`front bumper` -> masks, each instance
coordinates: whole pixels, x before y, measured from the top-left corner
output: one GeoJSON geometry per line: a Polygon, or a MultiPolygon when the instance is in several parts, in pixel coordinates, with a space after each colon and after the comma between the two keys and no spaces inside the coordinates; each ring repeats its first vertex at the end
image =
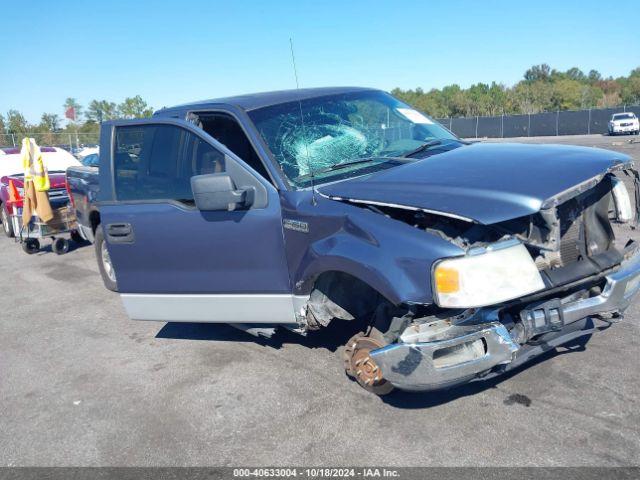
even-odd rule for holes
{"type": "MultiPolygon", "coordinates": [[[[503,324],[497,321],[497,314],[493,320],[469,325],[454,325],[426,341],[414,341],[411,335],[403,335],[405,342],[392,344],[371,352],[371,356],[382,371],[383,377],[396,387],[405,390],[435,390],[449,387],[492,374],[504,373],[548,350],[544,348],[520,345],[503,324]],[[481,347],[481,355],[476,354],[481,347]]],[[[555,303],[525,307],[521,313],[530,325],[548,333],[553,337],[546,345],[555,347],[581,335],[581,330],[589,317],[609,318],[623,312],[640,289],[640,252],[621,263],[619,269],[605,276],[606,283],[600,295],[573,301],[569,298],[558,299],[555,303]]],[[[491,311],[484,318],[491,318],[491,311]]],[[[412,336],[419,340],[419,335],[412,336]]]]}
{"type": "Polygon", "coordinates": [[[617,126],[609,127],[609,132],[612,133],[629,133],[637,131],[639,127],[635,125],[630,125],[632,126],[617,126]]]}

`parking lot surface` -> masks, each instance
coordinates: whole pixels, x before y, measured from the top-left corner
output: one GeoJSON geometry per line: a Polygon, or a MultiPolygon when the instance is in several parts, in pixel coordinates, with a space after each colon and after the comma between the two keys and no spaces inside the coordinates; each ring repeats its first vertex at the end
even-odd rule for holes
{"type": "MultiPolygon", "coordinates": [[[[637,465],[640,454],[640,306],[637,301],[618,325],[545,355],[544,359],[505,378],[435,393],[395,393],[382,399],[367,393],[345,377],[333,330],[302,337],[286,331],[268,340],[257,339],[225,325],[166,324],[128,321],[118,296],[102,288],[92,246],[81,246],[61,257],[47,249],[29,257],[11,240],[1,237],[0,250],[0,466],[138,466],[157,465],[246,466],[301,465],[307,466],[372,465],[409,466],[544,466],[637,465]]],[[[629,153],[640,161],[640,143],[629,144],[629,137],[590,136],[516,140],[600,146],[629,153]]]]}

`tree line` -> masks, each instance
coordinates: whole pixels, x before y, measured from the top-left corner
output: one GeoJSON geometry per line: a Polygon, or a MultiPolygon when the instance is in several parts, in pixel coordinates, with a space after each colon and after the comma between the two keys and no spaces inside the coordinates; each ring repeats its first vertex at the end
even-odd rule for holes
{"type": "Polygon", "coordinates": [[[45,134],[45,138],[41,143],[48,144],[56,143],[53,135],[46,135],[47,134],[95,134],[97,139],[100,122],[120,118],[141,118],[150,117],[154,109],[145,102],[139,94],[133,97],[127,97],[119,104],[105,100],[92,100],[86,108],[73,97],[67,98],[62,106],[64,113],[72,107],[75,114],[75,120],[71,120],[63,126],[63,116],[53,113],[43,113],[39,123],[33,124],[28,122],[20,111],[11,108],[5,115],[0,113],[0,134],[12,134],[19,138],[33,134],[45,134]]]}
{"type": "Polygon", "coordinates": [[[596,69],[586,73],[575,67],[563,72],[552,68],[546,64],[539,64],[527,69],[521,81],[510,87],[500,83],[476,83],[465,90],[456,84],[446,86],[441,89],[432,89],[426,92],[420,88],[406,90],[395,88],[391,93],[406,102],[436,118],[475,116],[492,116],[504,114],[530,114],[548,111],[590,109],[640,104],[640,67],[634,69],[626,76],[616,78],[610,77],[604,78],[596,69]]]}
{"type": "MultiPolygon", "coordinates": [[[[527,69],[522,80],[510,87],[494,81],[490,84],[477,83],[465,89],[456,84],[426,91],[421,88],[405,90],[398,88],[391,91],[395,96],[436,118],[471,116],[491,116],[505,114],[530,114],[548,111],[613,107],[625,104],[630,105],[640,104],[640,67],[633,69],[628,76],[604,78],[596,69],[586,73],[576,67],[563,71],[552,69],[548,64],[539,64],[527,69]]],[[[12,109],[4,115],[0,114],[0,133],[13,134],[20,137],[34,133],[89,133],[97,135],[100,122],[117,118],[142,118],[151,116],[154,110],[139,96],[125,98],[120,104],[105,100],[92,100],[85,109],[75,98],[67,98],[63,105],[63,112],[72,107],[77,118],[63,126],[61,116],[54,113],[43,113],[38,124],[30,124],[18,110],[12,109]]]]}

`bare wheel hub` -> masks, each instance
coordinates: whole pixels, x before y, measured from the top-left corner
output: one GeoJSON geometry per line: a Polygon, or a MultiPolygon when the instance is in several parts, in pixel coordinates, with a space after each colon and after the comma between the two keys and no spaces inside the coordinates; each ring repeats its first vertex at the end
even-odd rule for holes
{"type": "Polygon", "coordinates": [[[383,378],[382,373],[379,367],[370,355],[371,351],[381,348],[385,345],[384,341],[373,336],[367,336],[363,333],[358,333],[349,340],[344,351],[344,358],[345,370],[348,375],[353,378],[364,388],[369,391],[378,395],[383,395],[389,393],[393,390],[393,386],[383,378]]]}

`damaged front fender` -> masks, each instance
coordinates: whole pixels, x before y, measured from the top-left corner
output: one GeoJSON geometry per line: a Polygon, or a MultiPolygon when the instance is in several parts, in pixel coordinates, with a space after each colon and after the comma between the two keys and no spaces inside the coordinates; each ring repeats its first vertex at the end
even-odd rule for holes
{"type": "Polygon", "coordinates": [[[315,206],[310,200],[311,192],[300,198],[300,191],[294,195],[283,191],[283,219],[303,222],[308,225],[307,232],[284,229],[290,273],[296,294],[310,294],[315,282],[324,272],[343,272],[365,283],[382,295],[393,304],[433,304],[431,284],[431,265],[439,258],[464,255],[463,249],[443,239],[371,211],[318,196],[315,206]]]}

